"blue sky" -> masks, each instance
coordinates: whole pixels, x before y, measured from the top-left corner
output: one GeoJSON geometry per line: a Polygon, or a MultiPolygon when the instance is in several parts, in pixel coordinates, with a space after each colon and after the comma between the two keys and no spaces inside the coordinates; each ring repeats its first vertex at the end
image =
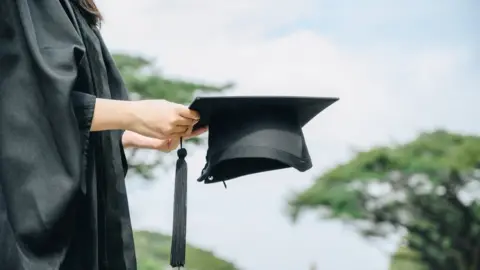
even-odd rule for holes
{"type": "MultiPolygon", "coordinates": [[[[285,199],[292,191],[306,188],[323,170],[350,158],[353,148],[366,148],[375,145],[412,139],[419,131],[437,128],[446,128],[456,131],[480,133],[477,123],[480,77],[480,51],[478,1],[428,0],[423,1],[256,0],[246,0],[237,2],[213,0],[138,0],[133,7],[129,0],[98,0],[107,20],[102,31],[111,50],[136,53],[156,58],[161,69],[169,76],[212,82],[234,81],[238,84],[232,95],[286,95],[338,96],[341,100],[307,125],[304,131],[315,167],[305,173],[285,170],[244,177],[229,184],[226,191],[222,185],[202,185],[194,181],[204,164],[205,148],[189,149],[190,175],[188,240],[234,261],[246,270],[303,270],[315,261],[321,270],[388,270],[389,253],[397,247],[394,239],[381,243],[366,242],[348,227],[336,222],[322,220],[314,212],[292,226],[284,213],[285,199]]],[[[173,171],[158,171],[159,180],[152,185],[130,180],[129,191],[134,227],[170,232],[172,219],[173,171]]]]}
{"type": "Polygon", "coordinates": [[[436,43],[460,45],[469,44],[478,44],[479,36],[474,34],[478,29],[478,14],[479,2],[474,0],[460,1],[443,0],[435,1],[431,0],[419,1],[410,0],[404,1],[387,1],[375,0],[357,1],[351,0],[349,1],[318,1],[316,8],[317,13],[313,14],[307,18],[302,18],[283,29],[279,29],[280,34],[287,29],[308,28],[334,37],[342,42],[366,45],[381,42],[394,42],[419,46],[435,45],[436,43]]]}

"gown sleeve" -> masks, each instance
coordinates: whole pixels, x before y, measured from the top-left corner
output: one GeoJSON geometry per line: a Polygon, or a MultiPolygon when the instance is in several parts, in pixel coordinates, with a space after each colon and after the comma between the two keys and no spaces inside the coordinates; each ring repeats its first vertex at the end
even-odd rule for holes
{"type": "MultiPolygon", "coordinates": [[[[0,252],[0,262],[12,262],[14,256],[28,258],[29,269],[47,269],[39,267],[43,258],[50,258],[65,253],[72,230],[76,199],[80,192],[83,164],[83,148],[79,125],[88,126],[93,114],[92,96],[71,95],[77,81],[78,65],[86,54],[81,38],[65,10],[65,0],[1,0],[0,11],[0,193],[0,205],[0,228],[8,228],[0,231],[0,246],[14,242],[15,246],[0,252]],[[83,119],[78,119],[75,114],[82,111],[83,119]]],[[[54,269],[56,263],[49,259],[48,269],[54,269]]]]}
{"type": "Polygon", "coordinates": [[[89,94],[77,91],[72,91],[71,98],[72,98],[72,102],[74,109],[75,115],[78,121],[79,127],[82,131],[89,131],[92,124],[93,116],[94,111],[96,103],[96,96],[89,94]]]}

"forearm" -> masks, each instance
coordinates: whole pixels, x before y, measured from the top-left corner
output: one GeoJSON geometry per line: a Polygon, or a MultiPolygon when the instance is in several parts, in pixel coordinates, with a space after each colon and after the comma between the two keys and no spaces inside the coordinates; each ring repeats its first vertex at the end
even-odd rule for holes
{"type": "Polygon", "coordinates": [[[132,107],[132,101],[124,101],[105,99],[97,98],[96,101],[92,123],[91,127],[91,131],[118,130],[125,130],[129,129],[129,125],[133,122],[134,115],[132,107]]]}

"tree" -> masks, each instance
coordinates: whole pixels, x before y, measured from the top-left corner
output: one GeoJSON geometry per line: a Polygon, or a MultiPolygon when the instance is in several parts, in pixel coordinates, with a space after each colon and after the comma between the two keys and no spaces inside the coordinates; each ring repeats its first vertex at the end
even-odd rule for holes
{"type": "Polygon", "coordinates": [[[304,211],[321,210],[324,218],[339,219],[353,225],[366,237],[384,237],[392,232],[407,231],[405,243],[407,249],[417,254],[427,269],[442,270],[480,270],[480,221],[479,186],[480,137],[468,135],[456,134],[440,130],[421,134],[412,142],[386,147],[376,147],[368,151],[358,153],[348,162],[335,167],[319,177],[311,187],[293,195],[289,201],[290,217],[295,221],[304,211]]]}
{"type": "MultiPolygon", "coordinates": [[[[135,243],[138,259],[138,270],[159,270],[170,269],[168,265],[169,263],[171,237],[158,233],[143,231],[138,231],[134,233],[135,243]]],[[[187,245],[186,258],[186,269],[205,270],[238,270],[238,268],[232,263],[219,258],[211,252],[189,245],[187,245]]]]}
{"type": "MultiPolygon", "coordinates": [[[[165,99],[176,103],[187,104],[191,102],[195,94],[200,93],[220,93],[233,87],[233,83],[228,83],[220,86],[165,78],[156,67],[154,61],[143,57],[124,54],[114,54],[113,56],[128,89],[131,95],[132,99],[165,99]]],[[[141,152],[146,153],[148,150],[132,150],[128,152],[128,158],[130,170],[129,176],[136,175],[146,179],[153,179],[153,169],[160,166],[164,161],[162,153],[152,153],[153,157],[148,160],[137,158],[141,152]]],[[[203,142],[198,138],[189,140],[190,143],[199,144],[203,142]]]]}
{"type": "Polygon", "coordinates": [[[400,246],[396,253],[392,257],[392,259],[389,270],[428,270],[422,262],[420,257],[418,253],[413,251],[407,247],[403,246],[400,246]]]}

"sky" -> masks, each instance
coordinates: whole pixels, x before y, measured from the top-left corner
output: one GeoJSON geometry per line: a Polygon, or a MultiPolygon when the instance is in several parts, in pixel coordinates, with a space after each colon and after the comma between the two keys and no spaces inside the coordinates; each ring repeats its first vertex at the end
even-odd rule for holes
{"type": "MultiPolygon", "coordinates": [[[[322,270],[388,270],[389,254],[398,245],[394,238],[379,244],[368,242],[357,235],[354,230],[337,222],[324,220],[315,213],[307,215],[296,224],[291,223],[285,213],[286,199],[292,192],[309,186],[324,170],[346,161],[353,155],[352,149],[363,149],[382,144],[407,141],[420,132],[440,128],[458,132],[480,133],[478,122],[480,93],[480,36],[478,11],[480,2],[473,0],[456,1],[452,0],[396,1],[372,0],[254,0],[232,1],[208,0],[136,0],[97,0],[106,20],[101,31],[111,51],[132,53],[153,58],[166,76],[210,83],[236,82],[236,86],[230,95],[297,95],[339,97],[339,101],[309,123],[304,130],[314,167],[303,174],[291,169],[248,176],[230,182],[226,191],[222,185],[203,185],[195,181],[204,164],[205,148],[189,150],[189,199],[188,241],[232,261],[245,270],[304,270],[314,263],[322,270]]],[[[156,182],[148,184],[136,181],[129,181],[129,195],[134,228],[171,233],[174,171],[160,171],[156,182]]]]}

